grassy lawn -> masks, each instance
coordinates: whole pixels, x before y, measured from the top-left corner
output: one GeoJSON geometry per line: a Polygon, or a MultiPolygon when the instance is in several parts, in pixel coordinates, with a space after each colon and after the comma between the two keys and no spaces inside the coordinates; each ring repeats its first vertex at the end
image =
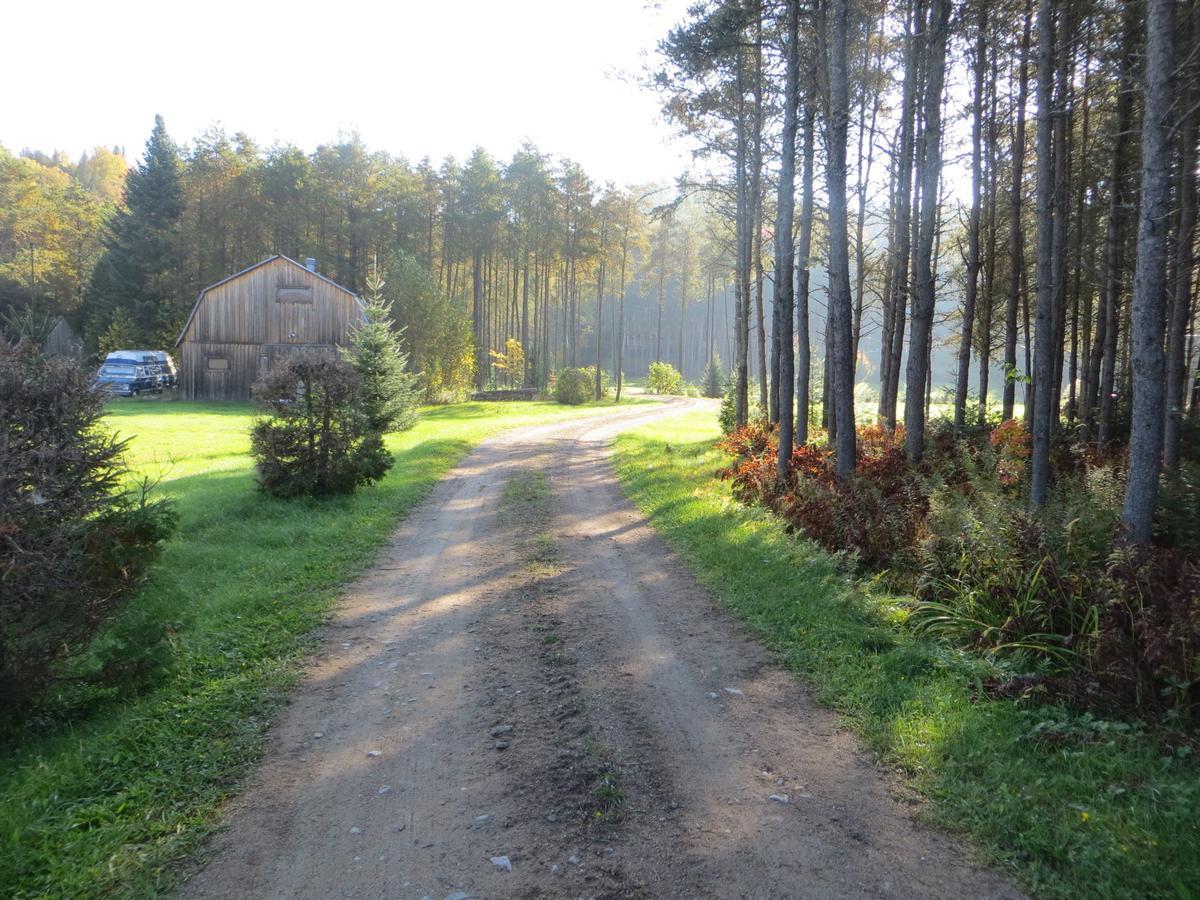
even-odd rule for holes
{"type": "Polygon", "coordinates": [[[260,753],[270,715],[296,678],[299,660],[311,645],[310,632],[327,616],[342,585],[367,565],[394,525],[474,444],[504,428],[586,414],[588,407],[565,407],[550,403],[471,403],[425,410],[416,429],[389,439],[398,463],[384,481],[349,498],[318,501],[277,501],[256,492],[248,446],[249,406],[116,400],[108,420],[120,434],[131,437],[130,461],[138,472],[159,480],[158,492],[176,499],[181,524],[146,585],[78,667],[82,675],[97,672],[105,660],[169,660],[167,669],[153,669],[137,689],[65,683],[46,715],[15,744],[0,748],[0,897],[145,896],[169,887],[176,873],[169,863],[185,855],[212,826],[216,809],[260,753]]]}
{"type": "Polygon", "coordinates": [[[1200,766],[1185,748],[1174,749],[1124,723],[1106,722],[1055,707],[1026,707],[982,697],[977,684],[988,671],[979,659],[914,637],[903,627],[904,609],[895,598],[877,596],[865,585],[855,584],[822,549],[785,533],[780,522],[761,510],[747,509],[732,499],[726,484],[712,478],[726,458],[711,446],[719,433],[710,413],[693,413],[621,435],[617,442],[617,468],[628,494],[686,559],[719,600],[736,612],[784,664],[813,685],[822,700],[839,710],[875,753],[904,772],[929,801],[922,814],[934,823],[969,834],[985,859],[1011,872],[1036,895],[1046,897],[1191,897],[1200,895],[1200,766]]]}

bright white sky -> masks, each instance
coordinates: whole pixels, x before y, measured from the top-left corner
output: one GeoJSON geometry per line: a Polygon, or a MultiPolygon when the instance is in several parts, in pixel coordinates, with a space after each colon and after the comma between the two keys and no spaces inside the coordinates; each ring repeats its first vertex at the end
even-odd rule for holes
{"type": "Polygon", "coordinates": [[[594,178],[628,184],[671,179],[688,164],[687,148],[659,118],[657,98],[620,74],[638,74],[659,38],[683,15],[689,0],[319,0],[217,0],[187,4],[172,0],[68,0],[50,6],[20,2],[5,10],[6,51],[0,58],[0,83],[8,84],[0,127],[0,143],[10,149],[66,150],[72,157],[95,145],[124,146],[131,162],[139,157],[156,113],[164,114],[170,134],[181,144],[216,122],[230,133],[245,131],[262,145],[292,142],[307,150],[356,128],[370,147],[417,159],[455,154],[461,160],[477,144],[504,160],[526,138],[548,153],[576,158],[594,178]]]}

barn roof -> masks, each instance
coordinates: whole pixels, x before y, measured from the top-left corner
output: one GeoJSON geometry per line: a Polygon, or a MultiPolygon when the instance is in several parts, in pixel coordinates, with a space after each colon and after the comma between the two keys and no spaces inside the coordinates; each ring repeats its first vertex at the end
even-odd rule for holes
{"type": "Polygon", "coordinates": [[[194,318],[206,293],[216,288],[240,277],[260,267],[280,259],[286,262],[348,294],[357,301],[359,297],[353,292],[323,275],[282,254],[275,254],[264,259],[201,289],[177,340],[175,346],[179,346],[183,341],[184,337],[194,318]]]}

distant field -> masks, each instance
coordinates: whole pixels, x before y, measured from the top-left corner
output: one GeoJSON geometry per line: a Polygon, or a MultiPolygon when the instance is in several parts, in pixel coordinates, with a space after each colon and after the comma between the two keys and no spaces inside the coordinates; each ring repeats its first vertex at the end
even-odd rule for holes
{"type": "Polygon", "coordinates": [[[181,527],[154,569],[153,577],[79,667],[83,676],[106,659],[155,659],[165,623],[171,667],[153,674],[139,689],[66,686],[22,745],[0,749],[0,897],[142,896],[168,887],[176,875],[169,863],[187,853],[213,825],[215,811],[259,753],[270,714],[296,676],[297,663],[311,644],[307,636],[327,615],[342,585],[365,567],[394,525],[474,444],[504,428],[583,415],[597,404],[568,408],[551,403],[470,403],[426,409],[415,430],[388,438],[398,462],[383,482],[346,499],[274,501],[255,489],[248,437],[251,406],[145,400],[113,401],[107,423],[130,440],[129,460],[137,472],[158,480],[157,492],[177,501],[181,527]]]}

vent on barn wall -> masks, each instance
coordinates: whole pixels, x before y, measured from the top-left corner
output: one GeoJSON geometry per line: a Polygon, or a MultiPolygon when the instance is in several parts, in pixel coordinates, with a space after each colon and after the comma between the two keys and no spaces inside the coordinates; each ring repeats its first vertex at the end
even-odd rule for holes
{"type": "Polygon", "coordinates": [[[316,259],[311,257],[310,257],[305,259],[305,268],[309,271],[315,273],[316,271],[316,259]]]}

